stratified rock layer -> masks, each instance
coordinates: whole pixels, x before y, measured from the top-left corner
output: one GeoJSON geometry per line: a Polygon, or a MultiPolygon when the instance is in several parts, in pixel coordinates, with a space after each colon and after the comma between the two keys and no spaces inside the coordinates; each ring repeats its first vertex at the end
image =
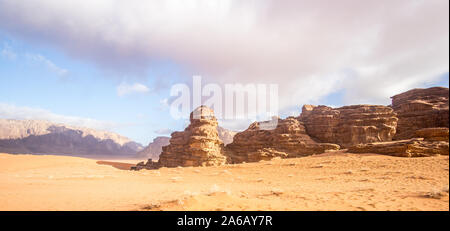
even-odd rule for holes
{"type": "Polygon", "coordinates": [[[397,114],[399,119],[397,128],[397,132],[394,138],[396,140],[408,139],[414,137],[415,137],[415,131],[423,128],[444,127],[449,127],[449,103],[448,99],[449,95],[449,89],[442,87],[432,87],[434,88],[422,89],[415,89],[396,95],[392,97],[392,107],[397,114]]]}
{"type": "Polygon", "coordinates": [[[338,108],[333,108],[325,106],[304,105],[299,119],[304,122],[307,132],[312,138],[320,142],[331,143],[336,143],[343,147],[347,147],[359,144],[377,142],[390,141],[396,132],[397,118],[392,108],[379,105],[358,105],[346,106],[338,108]]]}
{"type": "Polygon", "coordinates": [[[421,137],[428,141],[449,141],[449,128],[445,128],[442,127],[438,128],[426,128],[418,130],[415,133],[415,137],[421,137]]]}
{"type": "Polygon", "coordinates": [[[162,148],[163,150],[159,158],[159,167],[176,167],[180,166],[184,167],[191,166],[216,166],[226,163],[226,158],[223,154],[223,144],[218,135],[217,126],[217,121],[212,110],[205,106],[200,106],[191,113],[190,118],[190,125],[182,132],[173,132],[170,140],[170,144],[162,148]]]}
{"type": "Polygon", "coordinates": [[[235,135],[232,143],[226,146],[226,152],[232,163],[251,162],[270,159],[276,157],[297,157],[326,152],[326,150],[335,150],[339,149],[339,146],[335,144],[318,143],[311,139],[306,133],[304,125],[297,119],[293,117],[289,117],[285,119],[278,119],[278,123],[272,128],[274,129],[265,128],[265,122],[255,122],[250,125],[248,129],[235,135]]]}
{"type": "Polygon", "coordinates": [[[348,148],[348,152],[353,153],[372,153],[403,157],[425,157],[437,155],[449,155],[449,143],[444,141],[427,141],[422,138],[413,138],[413,139],[385,142],[366,144],[361,144],[348,148]]]}

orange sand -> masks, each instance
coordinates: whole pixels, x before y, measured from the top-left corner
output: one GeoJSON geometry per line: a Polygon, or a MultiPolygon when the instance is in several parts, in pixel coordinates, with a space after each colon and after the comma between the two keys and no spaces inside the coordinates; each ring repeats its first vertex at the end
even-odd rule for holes
{"type": "Polygon", "coordinates": [[[449,156],[422,158],[403,158],[378,155],[367,155],[340,153],[333,153],[293,159],[284,159],[218,167],[197,167],[134,171],[120,170],[131,166],[126,163],[116,163],[112,161],[100,161],[74,157],[45,155],[41,156],[0,154],[0,210],[444,210],[449,211],[448,185],[449,181],[449,156]]]}

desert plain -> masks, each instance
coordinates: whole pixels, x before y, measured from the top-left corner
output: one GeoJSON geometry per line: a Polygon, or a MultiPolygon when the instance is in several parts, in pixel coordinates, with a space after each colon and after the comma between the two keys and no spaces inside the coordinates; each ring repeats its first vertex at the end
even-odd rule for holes
{"type": "Polygon", "coordinates": [[[152,170],[130,171],[130,167],[136,164],[137,160],[113,160],[109,161],[67,156],[43,155],[24,155],[0,154],[0,210],[12,211],[31,210],[108,210],[119,211],[180,210],[296,210],[304,211],[329,210],[373,211],[380,210],[436,210],[449,211],[449,156],[439,156],[416,158],[406,158],[372,154],[351,154],[344,151],[339,151],[304,157],[283,159],[278,158],[254,163],[228,164],[222,166],[163,168],[152,170]]]}

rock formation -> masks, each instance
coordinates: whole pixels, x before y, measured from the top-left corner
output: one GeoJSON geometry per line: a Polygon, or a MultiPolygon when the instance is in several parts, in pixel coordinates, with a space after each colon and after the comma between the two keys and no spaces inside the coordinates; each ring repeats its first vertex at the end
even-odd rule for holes
{"type": "Polygon", "coordinates": [[[322,153],[328,150],[335,150],[340,149],[338,145],[332,144],[318,143],[311,139],[306,133],[305,127],[303,125],[299,120],[293,117],[289,117],[285,119],[278,119],[278,123],[274,129],[267,130],[263,128],[265,122],[255,122],[250,125],[248,129],[235,135],[232,143],[226,146],[226,153],[232,163],[251,162],[270,159],[274,157],[299,157],[318,153],[322,153]]]}
{"type": "Polygon", "coordinates": [[[430,141],[449,141],[449,128],[441,127],[437,128],[428,128],[420,129],[415,132],[415,137],[421,137],[425,139],[423,140],[430,141]]]}
{"type": "Polygon", "coordinates": [[[142,159],[147,159],[149,158],[157,160],[162,151],[162,147],[165,146],[167,146],[169,143],[170,137],[159,136],[161,137],[156,137],[150,144],[141,151],[136,154],[136,157],[142,159]]]}
{"type": "Polygon", "coordinates": [[[147,162],[141,161],[143,162],[139,162],[136,166],[133,166],[129,169],[137,171],[143,169],[147,169],[149,170],[156,169],[160,168],[160,164],[152,159],[150,157],[147,162]]]}
{"type": "MultiPolygon", "coordinates": [[[[136,158],[143,159],[147,159],[149,158],[154,160],[158,160],[160,155],[162,151],[162,147],[165,146],[169,145],[169,143],[170,137],[160,136],[155,138],[152,142],[141,151],[136,154],[136,158]]],[[[236,133],[237,132],[234,132],[219,126],[217,126],[218,135],[220,140],[226,145],[232,142],[233,138],[236,133]]]]}
{"type": "Polygon", "coordinates": [[[143,148],[141,145],[132,141],[127,138],[114,133],[99,131],[93,129],[76,127],[44,121],[30,120],[18,120],[0,119],[0,152],[16,154],[48,154],[83,155],[126,156],[128,157],[134,155],[143,148]]]}
{"type": "Polygon", "coordinates": [[[200,106],[193,111],[190,115],[190,125],[182,132],[173,132],[170,140],[170,144],[164,147],[159,159],[159,166],[164,167],[175,167],[180,166],[184,167],[189,166],[214,166],[226,163],[226,158],[223,154],[223,144],[218,135],[217,126],[218,124],[213,111],[209,108],[205,106],[200,106]]]}
{"type": "Polygon", "coordinates": [[[376,105],[358,105],[346,106],[338,108],[334,108],[323,106],[304,105],[299,120],[304,122],[307,132],[312,138],[320,142],[331,143],[335,143],[343,147],[347,147],[359,144],[370,143],[375,142],[390,141],[396,132],[397,118],[392,108],[386,106],[376,105]]]}
{"type": "Polygon", "coordinates": [[[388,155],[392,156],[405,157],[426,157],[436,155],[449,155],[449,143],[444,141],[427,141],[422,138],[411,138],[413,139],[394,141],[388,142],[384,142],[365,144],[361,144],[353,146],[348,148],[348,152],[353,153],[372,153],[388,155]]]}
{"type": "Polygon", "coordinates": [[[449,127],[449,89],[442,87],[433,87],[426,89],[415,89],[396,95],[392,97],[392,107],[397,114],[399,121],[398,119],[397,133],[394,138],[395,140],[408,139],[414,137],[416,131],[423,128],[442,127],[449,127]]]}

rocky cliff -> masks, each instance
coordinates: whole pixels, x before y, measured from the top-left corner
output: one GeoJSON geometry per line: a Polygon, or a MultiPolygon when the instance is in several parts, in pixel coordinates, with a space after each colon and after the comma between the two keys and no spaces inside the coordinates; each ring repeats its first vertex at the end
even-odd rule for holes
{"type": "Polygon", "coordinates": [[[142,146],[132,141],[127,138],[111,132],[97,131],[93,129],[85,128],[80,128],[61,124],[57,124],[45,121],[27,120],[18,120],[0,119],[0,152],[30,154],[55,154],[78,155],[104,155],[127,156],[135,155],[138,151],[142,150],[142,146]]]}
{"type": "Polygon", "coordinates": [[[168,146],[162,147],[163,151],[160,156],[158,163],[160,167],[195,166],[211,166],[226,164],[226,158],[223,154],[223,143],[219,138],[217,128],[218,124],[213,111],[209,108],[205,106],[200,106],[193,111],[190,115],[190,125],[182,132],[173,132],[168,146]]]}
{"type": "Polygon", "coordinates": [[[399,121],[398,119],[397,133],[394,138],[396,140],[407,139],[415,137],[415,131],[423,128],[442,127],[449,127],[449,89],[442,87],[431,87],[433,88],[421,89],[415,89],[396,95],[392,97],[392,107],[397,114],[399,121]]]}
{"type": "Polygon", "coordinates": [[[278,123],[274,129],[262,129],[264,122],[255,122],[250,125],[248,129],[235,135],[232,143],[226,146],[226,152],[232,163],[251,162],[262,160],[267,160],[276,157],[297,157],[309,155],[317,153],[322,153],[328,150],[335,150],[339,149],[339,145],[331,144],[317,143],[309,137],[302,122],[292,116],[285,119],[278,119],[278,123]]]}
{"type": "Polygon", "coordinates": [[[161,154],[163,146],[167,146],[169,143],[170,137],[159,136],[161,137],[157,137],[151,142],[150,142],[148,146],[144,148],[144,149],[136,154],[137,158],[144,159],[149,159],[158,160],[160,154],[161,154]]]}
{"type": "Polygon", "coordinates": [[[343,147],[347,147],[359,144],[377,142],[390,141],[396,132],[397,118],[395,113],[392,108],[386,106],[376,105],[358,105],[346,106],[338,108],[333,108],[325,106],[304,105],[299,120],[304,122],[307,133],[314,139],[320,142],[330,143],[334,143],[343,147]]]}
{"type": "Polygon", "coordinates": [[[393,156],[404,157],[427,157],[437,155],[449,155],[449,142],[443,141],[432,141],[424,140],[424,138],[411,138],[413,139],[391,141],[389,142],[381,142],[365,144],[361,144],[353,146],[348,148],[348,152],[353,153],[374,153],[393,156]]]}

